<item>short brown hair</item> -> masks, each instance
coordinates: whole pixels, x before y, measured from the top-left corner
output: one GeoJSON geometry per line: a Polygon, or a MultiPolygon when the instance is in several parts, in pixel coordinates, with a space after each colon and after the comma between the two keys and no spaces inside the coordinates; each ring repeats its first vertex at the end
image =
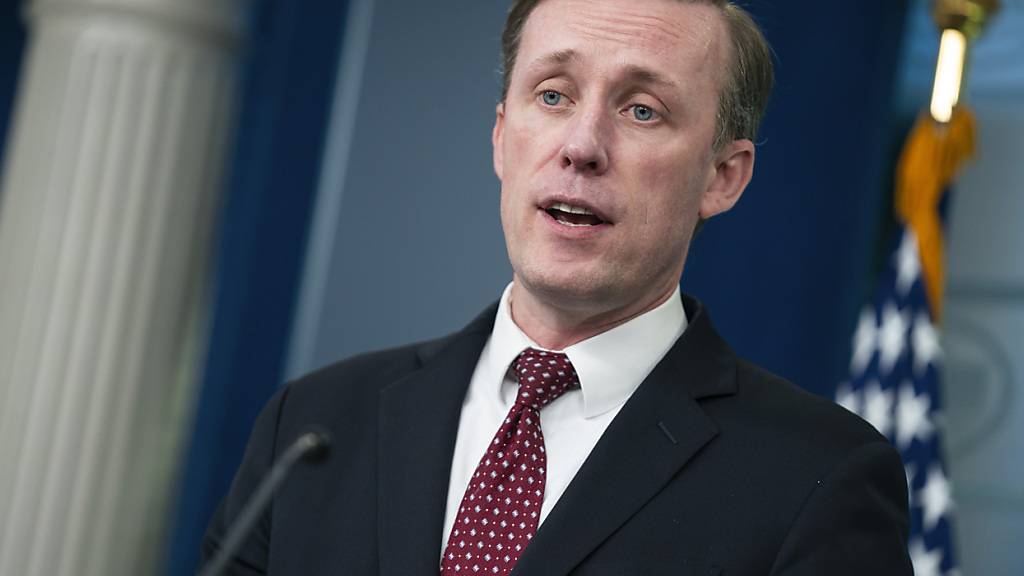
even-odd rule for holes
{"type": "MultiPolygon", "coordinates": [[[[727,0],[682,0],[693,3],[709,3],[719,8],[729,31],[732,42],[732,63],[730,76],[720,95],[717,116],[717,127],[714,147],[718,149],[727,142],[738,139],[755,140],[773,85],[773,67],[771,50],[760,28],[747,11],[727,0]]],[[[502,84],[501,101],[506,99],[511,75],[514,67],[523,29],[528,18],[534,9],[542,0],[513,0],[502,35],[502,84]]]]}

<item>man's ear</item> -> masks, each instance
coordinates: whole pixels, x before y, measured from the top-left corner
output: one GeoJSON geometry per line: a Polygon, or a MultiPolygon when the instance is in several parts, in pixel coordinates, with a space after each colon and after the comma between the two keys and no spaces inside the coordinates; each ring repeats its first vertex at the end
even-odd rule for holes
{"type": "Polygon", "coordinates": [[[492,149],[494,170],[499,180],[502,180],[503,174],[503,161],[502,150],[503,134],[504,112],[504,102],[499,102],[496,107],[496,117],[494,126],[492,132],[492,149]]]}
{"type": "Polygon", "coordinates": [[[739,199],[752,177],[755,155],[754,144],[748,139],[739,139],[726,144],[715,156],[715,168],[701,201],[700,210],[700,218],[706,219],[731,209],[739,199]]]}

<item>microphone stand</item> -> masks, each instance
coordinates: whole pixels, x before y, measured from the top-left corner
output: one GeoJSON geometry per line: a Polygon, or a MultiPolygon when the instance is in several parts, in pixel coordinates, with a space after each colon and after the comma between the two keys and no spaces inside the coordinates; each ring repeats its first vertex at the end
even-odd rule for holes
{"type": "Polygon", "coordinates": [[[327,453],[330,443],[329,436],[324,432],[315,430],[306,432],[290,445],[275,463],[268,474],[246,502],[241,511],[232,524],[218,552],[213,558],[201,571],[198,576],[215,576],[221,574],[231,558],[241,545],[244,538],[250,531],[277,488],[289,474],[296,463],[303,459],[312,462],[323,458],[327,453]]]}

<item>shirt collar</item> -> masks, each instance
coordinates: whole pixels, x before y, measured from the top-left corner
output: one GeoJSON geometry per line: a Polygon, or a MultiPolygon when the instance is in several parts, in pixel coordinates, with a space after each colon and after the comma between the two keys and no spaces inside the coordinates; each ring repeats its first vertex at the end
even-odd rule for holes
{"type": "MultiPolygon", "coordinates": [[[[625,402],[688,326],[678,286],[671,297],[657,307],[607,331],[572,345],[563,350],[575,368],[579,377],[584,400],[584,417],[589,418],[600,415],[625,402]]],[[[500,393],[500,386],[512,361],[526,348],[546,349],[533,342],[513,321],[509,302],[512,283],[503,291],[488,347],[489,364],[494,370],[495,394],[500,393]]]]}

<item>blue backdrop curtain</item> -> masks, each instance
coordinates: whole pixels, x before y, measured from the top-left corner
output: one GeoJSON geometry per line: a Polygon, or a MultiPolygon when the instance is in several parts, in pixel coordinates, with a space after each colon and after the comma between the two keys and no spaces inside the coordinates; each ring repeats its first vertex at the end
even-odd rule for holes
{"type": "Polygon", "coordinates": [[[871,288],[891,210],[891,176],[902,133],[893,127],[893,103],[908,1],[869,0],[861,2],[745,2],[765,29],[776,54],[776,86],[761,135],[753,182],[735,209],[719,221],[711,221],[695,239],[682,285],[706,302],[719,330],[742,355],[820,395],[832,397],[836,383],[845,377],[850,355],[849,343],[860,307],[871,288]],[[749,230],[764,230],[763,222],[772,222],[767,235],[749,230]]]}
{"type": "Polygon", "coordinates": [[[176,514],[170,532],[167,572],[175,575],[194,574],[201,537],[212,512],[229,487],[256,414],[281,382],[311,209],[314,198],[348,4],[345,0],[259,0],[251,6],[248,48],[243,63],[235,149],[221,221],[210,345],[199,395],[191,443],[184,466],[176,514]]]}

